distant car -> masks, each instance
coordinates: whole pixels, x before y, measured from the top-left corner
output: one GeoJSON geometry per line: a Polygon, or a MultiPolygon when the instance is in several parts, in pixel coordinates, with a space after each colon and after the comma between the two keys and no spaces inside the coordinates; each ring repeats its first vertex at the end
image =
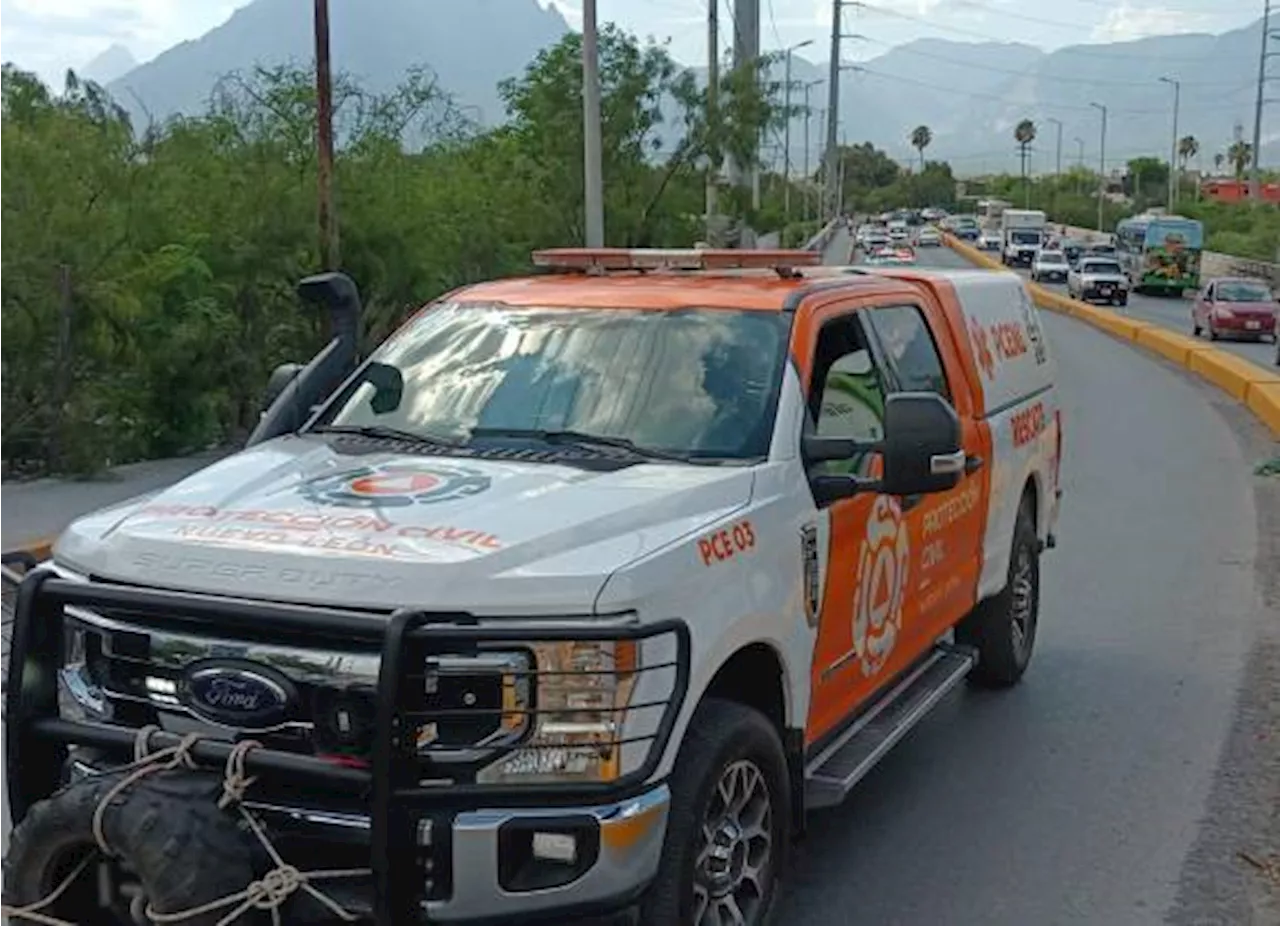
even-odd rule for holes
{"type": "Polygon", "coordinates": [[[889,227],[889,237],[894,242],[904,242],[908,240],[910,236],[909,228],[904,224],[894,224],[889,227]]]}
{"type": "Polygon", "coordinates": [[[1069,271],[1067,278],[1067,289],[1068,295],[1086,302],[1102,302],[1120,306],[1127,306],[1129,281],[1119,262],[1111,258],[1094,257],[1086,254],[1082,256],[1077,266],[1069,271]]]}
{"type": "Polygon", "coordinates": [[[1073,268],[1085,250],[1085,244],[1077,239],[1068,238],[1062,240],[1062,250],[1069,265],[1073,268]]]}
{"type": "Polygon", "coordinates": [[[1033,261],[1030,275],[1032,282],[1065,282],[1070,268],[1064,251],[1059,249],[1041,249],[1033,261]]]}
{"type": "Polygon", "coordinates": [[[882,266],[905,266],[914,264],[916,257],[914,250],[908,246],[893,245],[879,248],[870,252],[865,260],[867,264],[882,266]]]}
{"type": "Polygon", "coordinates": [[[941,245],[942,241],[941,235],[937,229],[931,226],[925,226],[918,232],[916,240],[916,245],[920,247],[937,247],[941,245]]]}
{"type": "Polygon", "coordinates": [[[1001,250],[1002,244],[1002,239],[999,233],[994,231],[981,231],[977,238],[977,247],[983,251],[997,251],[1001,250]]]}
{"type": "Polygon", "coordinates": [[[1081,257],[1098,257],[1114,259],[1117,253],[1116,246],[1109,244],[1093,244],[1085,247],[1081,257]]]}
{"type": "Polygon", "coordinates": [[[876,229],[868,233],[862,243],[863,249],[869,252],[891,245],[891,241],[888,233],[882,230],[876,229]]]}
{"type": "MultiPolygon", "coordinates": [[[[1212,341],[1224,335],[1277,340],[1277,314],[1280,308],[1270,287],[1264,281],[1235,277],[1212,278],[1197,295],[1192,308],[1192,334],[1198,336],[1205,330],[1212,341]]],[[[1276,353],[1280,364],[1280,347],[1276,353]]]]}

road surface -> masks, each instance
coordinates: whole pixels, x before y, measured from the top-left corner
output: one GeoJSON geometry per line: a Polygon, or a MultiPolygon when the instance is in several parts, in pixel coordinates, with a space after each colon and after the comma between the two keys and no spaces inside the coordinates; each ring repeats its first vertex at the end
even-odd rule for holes
{"type": "MultiPolygon", "coordinates": [[[[1265,887],[1236,851],[1278,852],[1277,690],[1280,685],[1280,627],[1274,597],[1265,611],[1259,582],[1275,564],[1275,548],[1259,559],[1260,487],[1251,467],[1269,449],[1248,419],[1200,383],[1074,320],[1044,313],[1044,322],[1059,365],[1065,424],[1064,497],[1058,549],[1046,553],[1040,633],[1035,658],[1022,686],[1004,693],[957,692],[886,758],[842,807],[815,817],[792,865],[792,885],[778,921],[790,926],[947,924],[951,926],[1023,926],[1039,924],[1278,923],[1280,905],[1259,913],[1265,887]],[[1220,755],[1246,756],[1269,734],[1270,751],[1220,767],[1220,755]],[[1256,664],[1264,633],[1272,633],[1271,668],[1256,664]]],[[[921,265],[963,266],[957,254],[922,249],[921,265]]],[[[1274,532],[1278,491],[1263,501],[1274,532]]]]}

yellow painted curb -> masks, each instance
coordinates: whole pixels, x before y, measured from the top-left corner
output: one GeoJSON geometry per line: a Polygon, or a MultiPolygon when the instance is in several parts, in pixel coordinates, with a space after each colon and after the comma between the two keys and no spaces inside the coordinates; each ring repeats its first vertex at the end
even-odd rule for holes
{"type": "Polygon", "coordinates": [[[1280,383],[1253,383],[1249,387],[1246,398],[1246,405],[1255,415],[1266,423],[1275,434],[1280,435],[1280,383]]]}
{"type": "Polygon", "coordinates": [[[50,557],[56,537],[48,537],[27,541],[16,545],[13,549],[4,551],[5,555],[16,554],[27,554],[39,561],[44,561],[50,557]]]}
{"type": "MultiPolygon", "coordinates": [[[[1280,370],[1274,373],[1249,361],[1157,325],[1133,320],[1060,295],[1033,283],[1026,283],[1033,300],[1040,308],[1074,317],[1092,326],[1175,362],[1216,386],[1249,409],[1280,439],[1280,370]]],[[[947,233],[943,240],[951,249],[976,265],[997,270],[1006,270],[1003,265],[947,233]]]]}
{"type": "Polygon", "coordinates": [[[1152,325],[1150,325],[1138,333],[1135,340],[1139,345],[1183,366],[1188,366],[1190,353],[1213,349],[1194,338],[1152,325]]]}
{"type": "Polygon", "coordinates": [[[1191,354],[1187,366],[1194,372],[1213,383],[1239,401],[1245,401],[1248,390],[1252,384],[1280,383],[1280,376],[1268,375],[1255,364],[1229,353],[1215,349],[1208,349],[1191,354]]]}

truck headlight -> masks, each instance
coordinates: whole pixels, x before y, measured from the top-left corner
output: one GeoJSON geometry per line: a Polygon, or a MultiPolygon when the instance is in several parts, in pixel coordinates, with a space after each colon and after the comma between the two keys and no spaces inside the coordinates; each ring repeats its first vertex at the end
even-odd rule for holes
{"type": "Polygon", "coordinates": [[[530,646],[536,663],[534,707],[528,712],[528,736],[518,746],[477,773],[477,782],[489,784],[514,784],[562,781],[609,782],[642,768],[651,751],[656,747],[663,712],[676,693],[674,641],[659,637],[642,640],[537,643],[530,646]]]}

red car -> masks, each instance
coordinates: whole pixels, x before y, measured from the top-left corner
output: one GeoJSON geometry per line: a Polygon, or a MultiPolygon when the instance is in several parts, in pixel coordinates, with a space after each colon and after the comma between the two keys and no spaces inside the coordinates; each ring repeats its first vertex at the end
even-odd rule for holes
{"type": "Polygon", "coordinates": [[[1221,277],[1210,280],[1197,295],[1192,310],[1192,334],[1198,336],[1204,329],[1214,341],[1224,335],[1276,339],[1277,314],[1280,308],[1269,286],[1264,282],[1250,278],[1221,277]]]}

